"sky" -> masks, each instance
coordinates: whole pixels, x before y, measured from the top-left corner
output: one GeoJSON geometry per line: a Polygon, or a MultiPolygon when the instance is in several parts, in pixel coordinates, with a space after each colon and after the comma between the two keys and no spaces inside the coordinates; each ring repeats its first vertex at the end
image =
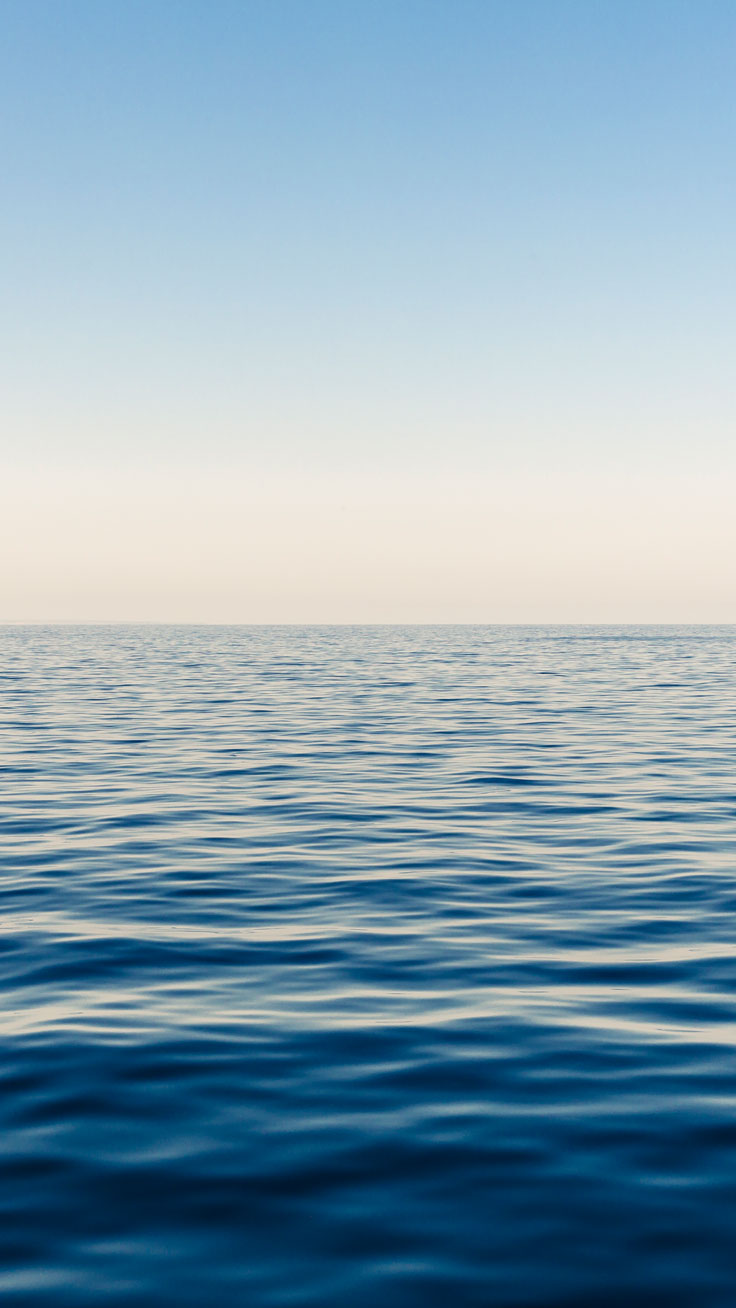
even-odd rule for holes
{"type": "Polygon", "coordinates": [[[736,90],[736,7],[731,0],[88,0],[0,0],[0,388],[0,621],[387,622],[736,622],[736,90]]]}

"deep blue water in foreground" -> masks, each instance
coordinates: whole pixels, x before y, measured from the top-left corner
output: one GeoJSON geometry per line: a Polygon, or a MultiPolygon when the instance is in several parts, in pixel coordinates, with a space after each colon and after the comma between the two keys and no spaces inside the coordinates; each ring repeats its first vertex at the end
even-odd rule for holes
{"type": "Polygon", "coordinates": [[[736,1291],[736,628],[405,628],[17,627],[0,631],[2,1058],[0,1062],[0,1289],[3,1305],[216,1305],[249,1308],[600,1308],[611,1305],[734,1306],[736,1291]]]}

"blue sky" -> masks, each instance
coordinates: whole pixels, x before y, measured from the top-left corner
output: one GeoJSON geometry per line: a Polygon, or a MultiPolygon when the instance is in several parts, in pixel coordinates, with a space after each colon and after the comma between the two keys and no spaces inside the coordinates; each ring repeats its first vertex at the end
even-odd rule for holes
{"type": "Polygon", "coordinates": [[[6,463],[3,550],[8,556],[2,618],[181,618],[221,620],[736,620],[727,486],[736,471],[734,455],[736,7],[721,0],[544,0],[202,3],[5,0],[1,5],[0,94],[6,463]],[[191,543],[201,537],[200,569],[192,571],[191,543]],[[221,540],[223,514],[241,527],[221,540]]]}

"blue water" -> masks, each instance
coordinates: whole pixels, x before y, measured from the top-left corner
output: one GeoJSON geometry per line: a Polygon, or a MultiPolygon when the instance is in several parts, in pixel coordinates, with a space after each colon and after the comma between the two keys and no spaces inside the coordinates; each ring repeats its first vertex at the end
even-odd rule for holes
{"type": "Polygon", "coordinates": [[[0,634],[2,1054],[0,1065],[0,1289],[3,1305],[220,1305],[226,1308],[598,1308],[736,1304],[736,628],[231,627],[5,628],[0,634]]]}

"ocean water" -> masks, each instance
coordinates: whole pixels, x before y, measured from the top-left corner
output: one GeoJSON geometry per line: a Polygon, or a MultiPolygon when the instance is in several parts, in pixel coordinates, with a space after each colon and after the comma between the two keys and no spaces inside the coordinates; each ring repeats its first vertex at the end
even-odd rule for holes
{"type": "Polygon", "coordinates": [[[234,627],[5,627],[0,634],[1,845],[0,1290],[3,1305],[290,1308],[600,1308],[611,1305],[710,1308],[736,1304],[736,628],[234,627]]]}

